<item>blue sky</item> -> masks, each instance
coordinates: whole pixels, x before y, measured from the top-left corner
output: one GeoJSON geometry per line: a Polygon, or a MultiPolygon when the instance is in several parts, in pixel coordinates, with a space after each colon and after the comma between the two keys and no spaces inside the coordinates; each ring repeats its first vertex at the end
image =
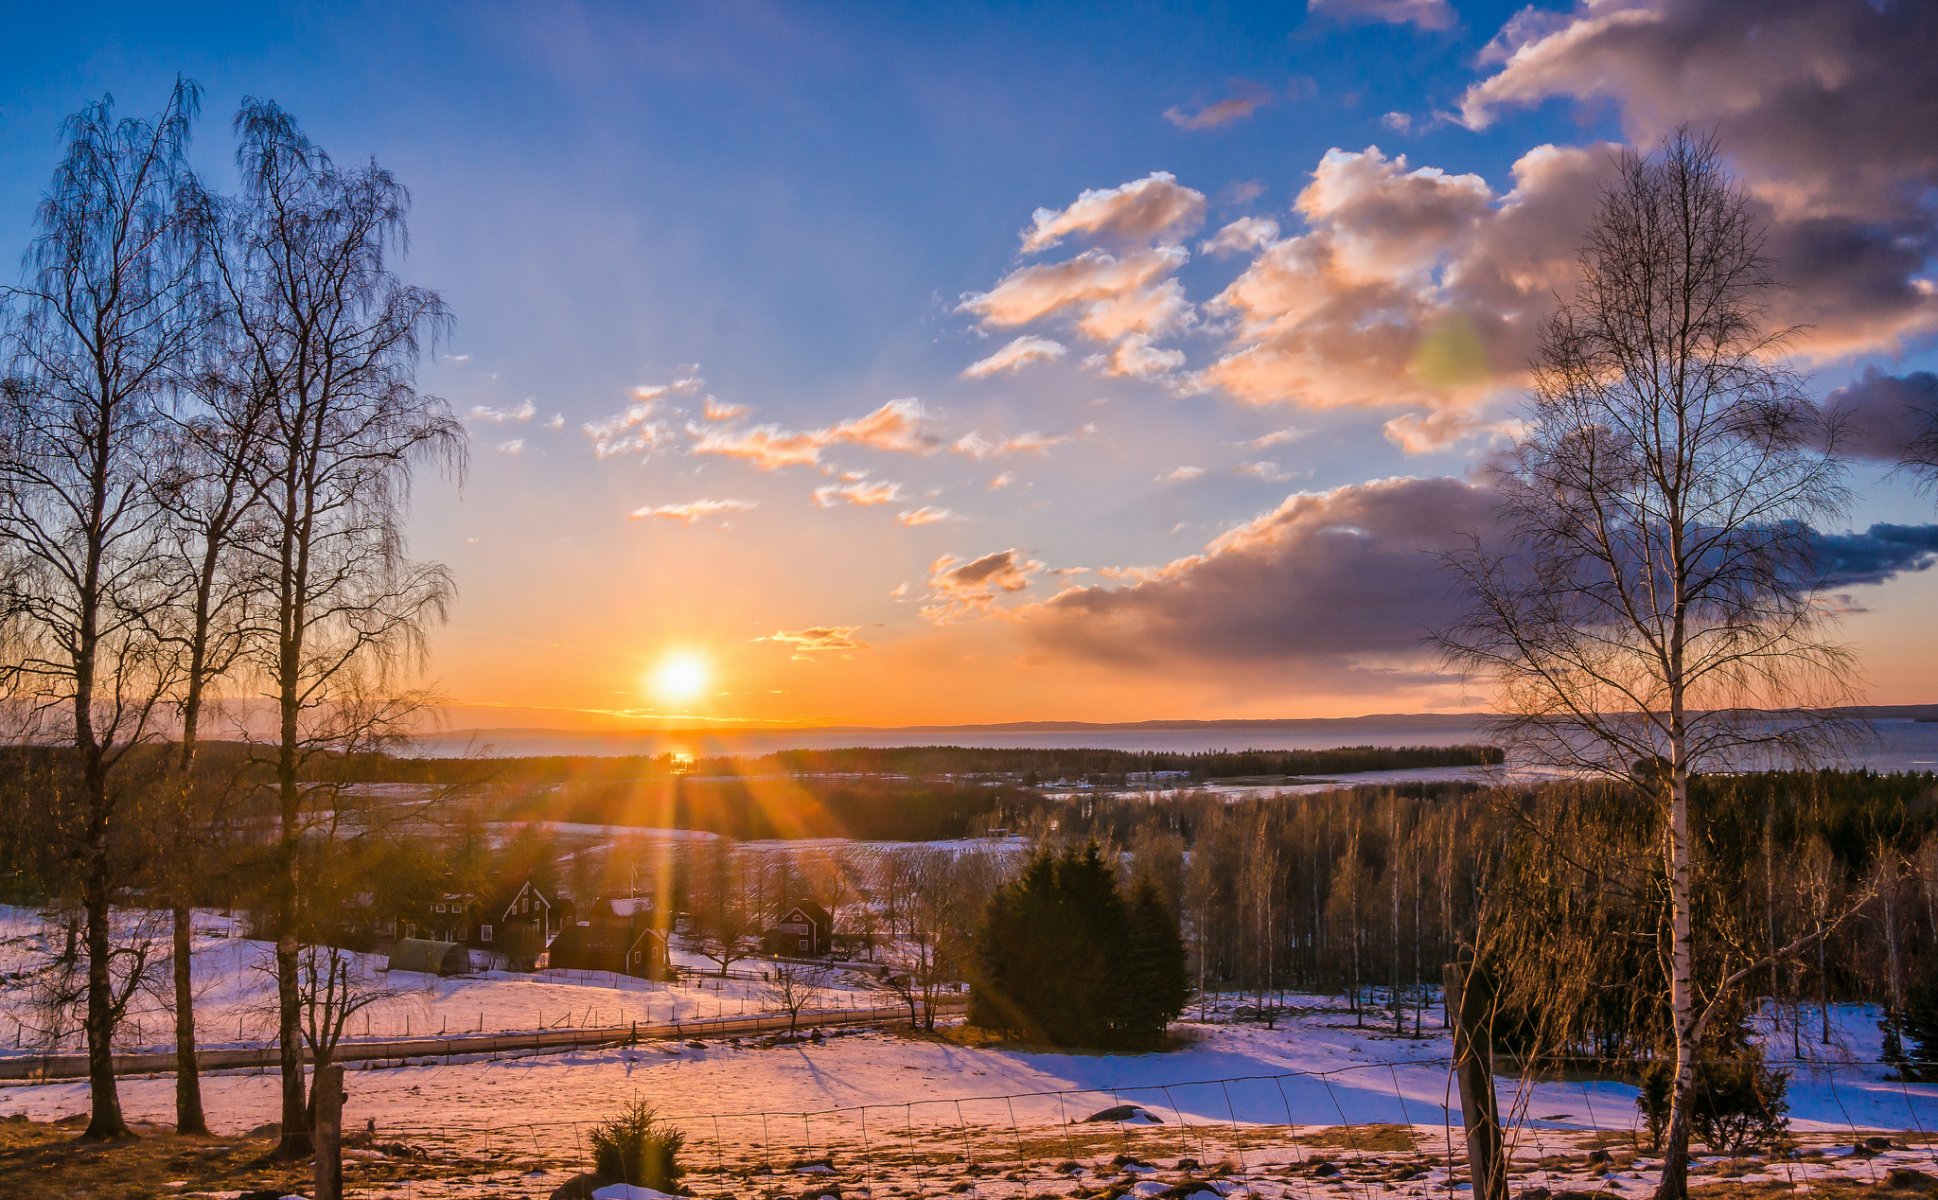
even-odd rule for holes
{"type": "MultiPolygon", "coordinates": [[[[1458,295],[1459,285],[1513,256],[1515,165],[1543,144],[1580,156],[1562,165],[1589,179],[1607,141],[1647,142],[1670,117],[1743,134],[1745,179],[1801,239],[1828,215],[1897,245],[1931,233],[1930,179],[1902,142],[1852,147],[1853,164],[1899,163],[1880,186],[1911,201],[1798,200],[1799,180],[1838,165],[1773,149],[1792,101],[1739,68],[1727,4],[1619,2],[1728,85],[1680,87],[1617,29],[1567,62],[1565,36],[1597,33],[1587,8],[1336,0],[1323,6],[971,5],[529,5],[95,6],[88,14],[17,4],[8,15],[11,67],[0,83],[0,244],[20,246],[56,154],[60,116],[107,91],[131,112],[156,106],[178,73],[205,89],[195,156],[212,180],[227,180],[227,117],[244,94],[275,97],[341,160],[374,155],[414,191],[409,279],[442,290],[459,323],[421,378],[469,420],[475,463],[463,489],[432,480],[420,489],[412,548],[451,563],[464,592],[434,671],[457,700],[573,713],[653,710],[638,680],[672,647],[706,654],[717,676],[707,716],[808,721],[1282,715],[1479,703],[1393,638],[1341,627],[1316,646],[1278,612],[1245,617],[1256,651],[1235,653],[1214,634],[1231,599],[1201,586],[1222,555],[1277,554],[1258,579],[1306,578],[1286,504],[1302,493],[1351,509],[1374,480],[1469,478],[1514,408],[1516,340],[1482,333],[1482,376],[1390,401],[1373,373],[1349,394],[1324,332],[1218,295],[1285,242],[1323,227],[1332,251],[1424,312],[1421,340],[1449,336],[1502,291],[1458,295]],[[1186,310],[1139,344],[1179,361],[1118,374],[1102,362],[1127,336],[1088,337],[1073,303],[1011,325],[963,303],[1031,266],[1089,253],[1167,255],[1186,310]],[[1034,215],[1163,172],[1194,214],[1135,245],[1096,225],[1029,254],[1019,244],[1034,215]],[[910,439],[834,434],[793,466],[696,449],[708,430],[828,431],[898,400],[919,401],[910,439]],[[597,458],[590,431],[639,403],[656,444],[597,458]],[[1055,344],[1057,356],[975,379],[963,370],[1021,336],[1055,344]],[[1332,149],[1342,182],[1323,214],[1292,209],[1332,149]],[[1273,220],[1273,233],[1223,253],[1205,245],[1236,219],[1273,220]],[[1267,375],[1219,374],[1219,364],[1281,336],[1267,375]],[[1407,414],[1450,421],[1408,444],[1388,423],[1407,414]],[[1395,206],[1426,192],[1417,228],[1395,206]],[[708,422],[705,397],[745,415],[708,422]]],[[[1827,343],[1806,362],[1824,393],[1870,366],[1895,377],[1932,365],[1932,313],[1906,289],[1931,274],[1924,265],[1800,290],[1807,297],[1852,295],[1846,310],[1803,312],[1827,343]]],[[[1902,63],[1873,61],[1927,26],[1888,5],[1773,4],[1763,42],[1823,67],[1857,122],[1902,63]]],[[[1852,633],[1876,667],[1878,699],[1918,700],[1938,654],[1882,655],[1938,597],[1912,558],[1857,592],[1852,633]]],[[[1932,504],[1865,462],[1850,527],[1932,521],[1932,504]]],[[[1352,608],[1365,576],[1347,574],[1309,600],[1352,608]]],[[[1399,597],[1371,597],[1363,607],[1403,626],[1419,617],[1399,597]]],[[[1522,278],[1514,303],[1535,306],[1545,288],[1522,278]]],[[[1565,248],[1559,215],[1538,228],[1565,248]]]]}

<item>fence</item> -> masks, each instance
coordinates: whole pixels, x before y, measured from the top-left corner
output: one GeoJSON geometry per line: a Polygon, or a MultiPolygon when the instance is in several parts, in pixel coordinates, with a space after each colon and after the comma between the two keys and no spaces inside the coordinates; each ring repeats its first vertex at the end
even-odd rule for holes
{"type": "MultiPolygon", "coordinates": [[[[1348,1064],[1334,1069],[933,1098],[794,1111],[662,1112],[687,1138],[688,1182],[698,1195],[741,1194],[749,1180],[770,1180],[759,1190],[813,1196],[866,1187],[868,1194],[964,1192],[982,1198],[1070,1195],[1075,1187],[1197,1199],[1194,1180],[1219,1194],[1270,1183],[1289,1197],[1451,1195],[1464,1190],[1465,1150],[1453,1097],[1427,1095],[1421,1082],[1435,1072],[1445,1087],[1451,1060],[1422,1058],[1348,1064]]],[[[1658,1168],[1633,1101],[1588,1080],[1502,1081],[1504,1111],[1519,1114],[1508,1141],[1509,1169],[1517,1190],[1608,1190],[1658,1168]]],[[[1938,1112],[1938,1089],[1902,1086],[1901,1119],[1867,1126],[1850,1119],[1831,1076],[1828,1091],[1845,1120],[1813,1119],[1793,1135],[1791,1151],[1750,1167],[1711,1155],[1695,1169],[1802,1184],[1829,1177],[1881,1183],[1893,1170],[1938,1168],[1938,1140],[1927,1129],[1938,1112]]],[[[570,1174],[590,1163],[585,1140],[596,1116],[488,1123],[384,1122],[377,1135],[494,1163],[570,1174]]]]}

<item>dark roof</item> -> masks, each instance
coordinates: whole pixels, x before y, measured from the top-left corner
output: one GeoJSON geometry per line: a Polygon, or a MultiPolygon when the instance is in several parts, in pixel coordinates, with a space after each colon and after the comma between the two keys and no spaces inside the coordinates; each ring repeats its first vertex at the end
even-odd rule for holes
{"type": "Polygon", "coordinates": [[[811,899],[804,899],[790,905],[788,911],[799,910],[817,925],[826,926],[831,926],[831,916],[826,909],[811,899]]]}

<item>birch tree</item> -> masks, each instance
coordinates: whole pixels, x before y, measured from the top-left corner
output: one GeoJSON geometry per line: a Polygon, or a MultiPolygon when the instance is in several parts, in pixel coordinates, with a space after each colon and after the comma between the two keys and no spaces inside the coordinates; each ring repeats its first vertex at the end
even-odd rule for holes
{"type": "Polygon", "coordinates": [[[311,812],[332,802],[333,792],[306,786],[304,766],[320,755],[372,750],[405,729],[422,702],[398,686],[398,671],[422,653],[427,625],[442,619],[455,589],[443,566],[409,559],[401,530],[415,468],[427,462],[462,470],[464,434],[444,401],[417,391],[414,372],[423,344],[448,325],[448,312],[437,293],[404,283],[391,267],[405,247],[409,197],[401,183],[375,163],[343,168],[303,134],[294,119],[272,102],[248,100],[235,118],[243,191],[227,220],[216,275],[232,321],[248,386],[264,398],[257,452],[261,477],[262,536],[250,542],[264,614],[255,663],[273,699],[277,724],[272,744],[277,818],[274,912],[282,1102],[281,1158],[309,1152],[303,1065],[300,848],[311,812]]]}
{"type": "Polygon", "coordinates": [[[1501,480],[1507,553],[1482,545],[1452,561],[1474,599],[1470,615],[1440,638],[1452,662],[1498,680],[1507,737],[1527,760],[1623,780],[1664,810],[1663,864],[1672,912],[1665,946],[1676,1074],[1659,1197],[1685,1197],[1695,1050],[1730,975],[1699,996],[1692,951],[1689,780],[1692,773],[1748,765],[1775,752],[1811,757],[1828,733],[1819,706],[1845,699],[1850,656],[1827,636],[1825,610],[1813,600],[1810,537],[1813,525],[1841,513],[1846,490],[1798,380],[1779,365],[1784,334],[1766,329],[1766,298],[1775,285],[1751,201],[1726,175],[1715,144],[1684,132],[1647,157],[1629,154],[1589,226],[1575,291],[1547,326],[1534,365],[1528,428],[1501,480]]]}
{"type": "Polygon", "coordinates": [[[110,1059],[112,1036],[139,977],[115,970],[111,901],[139,866],[121,826],[136,794],[129,752],[157,735],[156,718],[172,683],[169,658],[158,643],[157,623],[173,601],[167,576],[156,569],[158,529],[154,468],[163,437],[156,416],[171,383],[195,352],[203,292],[186,149],[199,92],[182,80],[154,118],[118,117],[109,98],[88,106],[66,122],[67,151],[41,204],[23,285],[5,294],[13,309],[0,413],[0,682],[30,715],[29,737],[70,747],[72,780],[41,798],[59,808],[56,830],[77,882],[84,917],[85,1015],[90,1097],[89,1140],[127,1136],[110,1059]]]}

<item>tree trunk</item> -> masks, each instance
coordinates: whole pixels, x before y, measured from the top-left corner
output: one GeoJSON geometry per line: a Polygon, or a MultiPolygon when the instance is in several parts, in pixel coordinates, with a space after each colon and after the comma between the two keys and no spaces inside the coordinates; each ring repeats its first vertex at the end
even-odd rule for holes
{"type": "Polygon", "coordinates": [[[1686,1200],[1690,1128],[1689,1116],[1695,1072],[1695,1008],[1693,986],[1690,847],[1688,812],[1688,774],[1678,737],[1672,748],[1668,868],[1672,906],[1672,932],[1670,994],[1675,1056],[1675,1074],[1657,1200],[1686,1200]]]}
{"type": "Polygon", "coordinates": [[[124,1138],[131,1135],[122,1113],[112,1061],[112,1038],[114,1027],[110,965],[112,935],[110,893],[103,863],[89,863],[88,876],[84,882],[85,940],[87,955],[87,1010],[85,1024],[87,1046],[91,1113],[82,1140],[94,1141],[124,1138]]]}
{"type": "Polygon", "coordinates": [[[278,999],[279,1068],[281,1075],[281,1139],[273,1155],[281,1160],[308,1157],[312,1148],[304,1074],[299,979],[298,896],[300,794],[296,777],[296,718],[293,698],[296,664],[288,661],[285,667],[285,693],[281,752],[279,758],[279,793],[281,802],[282,840],[277,887],[277,936],[275,954],[278,999]]]}
{"type": "Polygon", "coordinates": [[[207,1134],[208,1130],[202,1102],[196,1049],[197,1043],[193,1010],[192,965],[192,910],[186,899],[178,899],[173,910],[173,977],[175,1012],[177,1134],[207,1134]]]}

